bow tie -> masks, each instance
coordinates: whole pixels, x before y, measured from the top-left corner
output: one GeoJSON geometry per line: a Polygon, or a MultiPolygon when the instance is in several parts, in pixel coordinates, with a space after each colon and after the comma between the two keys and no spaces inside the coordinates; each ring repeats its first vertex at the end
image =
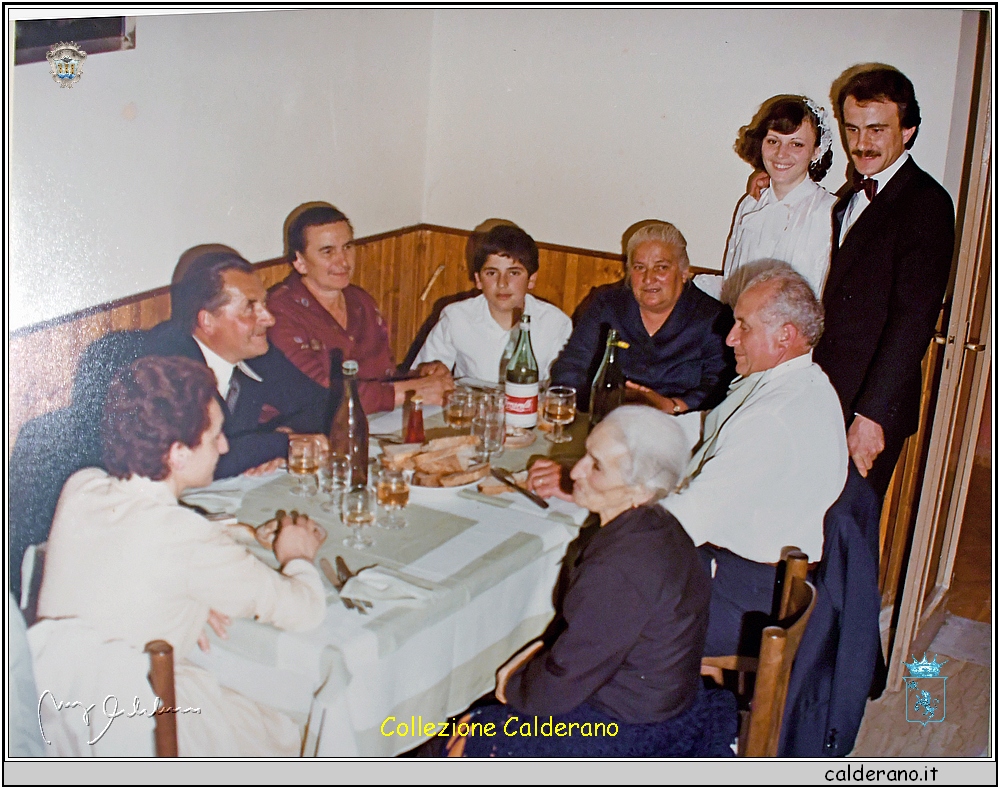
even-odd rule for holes
{"type": "Polygon", "coordinates": [[[869,201],[873,200],[876,195],[878,187],[878,182],[874,179],[864,176],[859,173],[855,172],[853,178],[853,183],[852,187],[854,192],[864,191],[869,201]]]}

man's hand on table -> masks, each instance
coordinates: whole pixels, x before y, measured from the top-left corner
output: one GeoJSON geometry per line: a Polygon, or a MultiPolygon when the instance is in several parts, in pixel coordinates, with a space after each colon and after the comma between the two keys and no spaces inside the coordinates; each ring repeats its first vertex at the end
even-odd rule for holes
{"type": "Polygon", "coordinates": [[[630,381],[626,381],[626,388],[634,392],[636,397],[641,397],[644,403],[669,414],[677,414],[682,413],[688,410],[687,404],[680,398],[663,396],[647,387],[630,381]]]}
{"type": "Polygon", "coordinates": [[[862,477],[866,477],[877,457],[885,448],[883,428],[876,422],[857,413],[847,433],[847,443],[849,454],[862,477]]]}
{"type": "Polygon", "coordinates": [[[424,377],[436,375],[451,375],[451,371],[442,361],[433,361],[419,364],[416,369],[420,377],[424,377]]]}
{"type": "Polygon", "coordinates": [[[505,691],[510,675],[527,662],[544,646],[542,640],[537,640],[527,646],[496,671],[496,686],[494,694],[500,702],[506,704],[507,700],[505,691]]]}
{"type": "MultiPolygon", "coordinates": [[[[228,639],[228,627],[231,622],[230,618],[226,615],[211,608],[208,613],[207,623],[217,635],[221,639],[225,640],[228,639]]],[[[207,633],[204,629],[197,640],[198,646],[205,652],[210,652],[210,646],[207,633]]]]}
{"type": "MultiPolygon", "coordinates": [[[[426,374],[421,372],[420,377],[392,382],[395,389],[395,406],[399,407],[404,402],[406,391],[413,390],[421,397],[425,405],[442,405],[444,394],[454,389],[455,385],[451,373],[442,365],[443,370],[426,374]]],[[[429,364],[441,364],[433,362],[429,364]]]]}
{"type": "Polygon", "coordinates": [[[571,492],[572,484],[568,475],[568,470],[558,463],[548,458],[539,458],[530,467],[526,484],[528,489],[545,498],[554,496],[567,501],[573,501],[572,493],[564,489],[563,485],[568,483],[571,492]]]}
{"type": "Polygon", "coordinates": [[[289,562],[295,559],[305,559],[310,562],[314,561],[316,553],[326,538],[327,534],[324,528],[307,516],[296,514],[286,515],[277,524],[277,532],[273,544],[273,551],[282,568],[289,562]]]}

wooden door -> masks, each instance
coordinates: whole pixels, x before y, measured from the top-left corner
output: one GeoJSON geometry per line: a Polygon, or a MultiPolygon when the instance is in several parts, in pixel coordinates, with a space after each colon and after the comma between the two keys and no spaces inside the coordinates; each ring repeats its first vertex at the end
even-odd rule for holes
{"type": "Polygon", "coordinates": [[[910,647],[922,625],[934,614],[945,597],[951,577],[992,360],[992,186],[990,177],[992,164],[992,85],[990,65],[992,44],[988,24],[982,26],[978,56],[979,70],[972,108],[967,163],[959,209],[959,245],[951,308],[946,330],[936,338],[941,350],[941,368],[929,448],[910,549],[900,568],[904,578],[890,651],[888,688],[899,689],[904,671],[901,661],[910,659],[910,647]]]}

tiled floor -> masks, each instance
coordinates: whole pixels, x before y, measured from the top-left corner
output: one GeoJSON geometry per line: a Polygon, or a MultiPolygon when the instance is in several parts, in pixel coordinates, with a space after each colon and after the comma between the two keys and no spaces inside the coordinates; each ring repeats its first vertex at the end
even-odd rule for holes
{"type": "MultiPolygon", "coordinates": [[[[907,722],[905,687],[897,692],[886,692],[876,701],[869,701],[852,757],[898,756],[919,757],[970,757],[983,755],[991,739],[990,718],[992,668],[951,658],[942,674],[947,676],[946,720],[925,725],[907,722]]],[[[982,622],[991,622],[992,569],[994,564],[991,539],[992,521],[991,466],[978,464],[973,471],[947,607],[951,614],[982,622]]]]}

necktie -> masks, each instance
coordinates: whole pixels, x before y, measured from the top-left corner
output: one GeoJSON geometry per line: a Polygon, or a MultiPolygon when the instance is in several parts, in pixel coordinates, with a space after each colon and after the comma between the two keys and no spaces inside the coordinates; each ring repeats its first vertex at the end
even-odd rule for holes
{"type": "Polygon", "coordinates": [[[873,200],[877,193],[878,186],[878,182],[874,179],[864,176],[855,171],[853,178],[853,184],[852,188],[856,192],[863,190],[869,201],[873,200]]]}
{"type": "Polygon", "coordinates": [[[765,370],[742,377],[733,382],[729,389],[726,399],[706,416],[703,428],[703,439],[696,448],[688,465],[682,483],[677,487],[678,492],[687,487],[691,480],[699,474],[706,461],[712,456],[719,436],[724,426],[762,382],[768,370],[765,370]]]}
{"type": "Polygon", "coordinates": [[[234,409],[239,395],[240,385],[236,376],[236,372],[234,369],[225,400],[227,408],[231,414],[234,409]]]}

